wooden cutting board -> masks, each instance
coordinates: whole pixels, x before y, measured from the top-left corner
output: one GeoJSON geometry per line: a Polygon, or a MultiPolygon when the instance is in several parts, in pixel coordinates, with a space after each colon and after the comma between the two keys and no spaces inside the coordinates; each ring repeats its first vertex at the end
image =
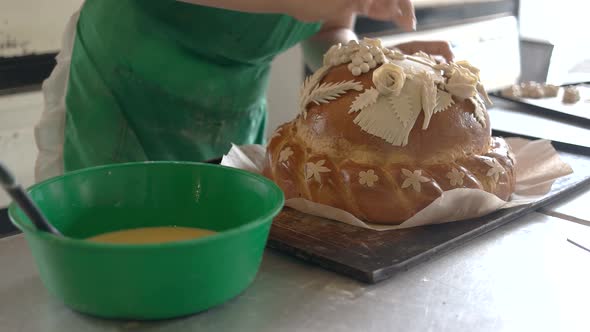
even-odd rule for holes
{"type": "Polygon", "coordinates": [[[560,152],[562,159],[574,168],[574,173],[555,182],[549,196],[533,204],[499,211],[477,219],[391,231],[375,231],[351,226],[343,223],[308,215],[286,207],[273,222],[267,246],[367,283],[375,283],[388,278],[397,272],[424,261],[436,255],[461,245],[482,234],[514,220],[590,183],[590,156],[568,152],[560,152]]]}

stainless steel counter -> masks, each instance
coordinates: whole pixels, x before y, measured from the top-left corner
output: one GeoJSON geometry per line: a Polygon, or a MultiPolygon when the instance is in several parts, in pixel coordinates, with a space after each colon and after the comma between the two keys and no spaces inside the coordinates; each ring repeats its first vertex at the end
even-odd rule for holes
{"type": "Polygon", "coordinates": [[[568,237],[590,243],[590,227],[538,213],[534,213],[483,236],[443,256],[415,267],[377,285],[366,285],[268,250],[257,279],[245,293],[226,304],[206,312],[185,318],[158,322],[107,321],[75,313],[48,295],[42,285],[23,237],[19,235],[0,240],[0,332],[61,331],[285,331],[583,331],[589,330],[590,317],[587,306],[590,289],[590,254],[566,241],[568,237]]]}

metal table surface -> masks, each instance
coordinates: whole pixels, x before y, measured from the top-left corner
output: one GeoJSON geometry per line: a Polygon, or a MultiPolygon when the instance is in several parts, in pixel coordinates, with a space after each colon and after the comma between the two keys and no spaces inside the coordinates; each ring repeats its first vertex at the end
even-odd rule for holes
{"type": "Polygon", "coordinates": [[[590,253],[565,241],[569,238],[590,243],[590,227],[574,222],[537,213],[533,213],[482,236],[447,254],[403,272],[384,282],[369,286],[268,250],[265,254],[261,269],[254,283],[240,296],[221,306],[199,314],[179,319],[151,322],[110,321],[87,316],[72,311],[47,294],[41,283],[24,238],[20,235],[0,239],[0,332],[61,331],[279,331],[560,331],[587,331],[590,321],[587,306],[590,289],[590,253]]]}

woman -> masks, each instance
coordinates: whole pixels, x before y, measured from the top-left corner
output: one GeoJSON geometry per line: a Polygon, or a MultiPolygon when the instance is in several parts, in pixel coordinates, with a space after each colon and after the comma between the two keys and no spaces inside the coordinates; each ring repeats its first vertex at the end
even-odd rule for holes
{"type": "MultiPolygon", "coordinates": [[[[312,68],[320,66],[323,52],[334,43],[357,39],[352,29],[355,15],[362,14],[374,19],[391,20],[407,31],[415,28],[414,10],[410,0],[333,0],[329,1],[293,0],[189,0],[182,2],[170,0],[149,1],[133,0],[88,0],[69,22],[56,68],[44,84],[45,110],[36,131],[36,141],[40,151],[36,165],[37,181],[80,168],[122,162],[161,160],[201,161],[219,157],[226,152],[232,142],[238,144],[263,143],[266,121],[266,104],[265,97],[271,61],[279,53],[303,41],[306,61],[312,68]]],[[[452,58],[448,44],[443,42],[412,42],[398,46],[403,52],[412,53],[420,50],[452,58]]]]}

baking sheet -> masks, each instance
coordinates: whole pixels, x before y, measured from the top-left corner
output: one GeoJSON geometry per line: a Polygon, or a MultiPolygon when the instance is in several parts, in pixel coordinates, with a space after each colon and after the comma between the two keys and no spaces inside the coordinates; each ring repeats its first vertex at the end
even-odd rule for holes
{"type": "Polygon", "coordinates": [[[374,283],[387,279],[400,271],[425,261],[461,245],[485,233],[512,221],[518,222],[518,218],[590,184],[590,154],[566,151],[559,151],[560,157],[574,168],[574,173],[559,179],[554,183],[550,193],[541,199],[531,204],[497,211],[485,216],[469,220],[389,231],[375,231],[309,215],[287,208],[275,219],[271,229],[268,246],[303,260],[311,262],[325,268],[367,283],[374,283]]]}
{"type": "Polygon", "coordinates": [[[495,92],[491,95],[498,98],[518,103],[523,105],[530,106],[535,110],[539,112],[543,115],[543,112],[553,113],[553,115],[577,119],[590,123],[590,85],[583,84],[576,85],[580,93],[580,101],[574,104],[565,104],[562,102],[564,87],[560,89],[557,97],[536,99],[528,98],[510,97],[502,96],[500,92],[495,92]]]}

